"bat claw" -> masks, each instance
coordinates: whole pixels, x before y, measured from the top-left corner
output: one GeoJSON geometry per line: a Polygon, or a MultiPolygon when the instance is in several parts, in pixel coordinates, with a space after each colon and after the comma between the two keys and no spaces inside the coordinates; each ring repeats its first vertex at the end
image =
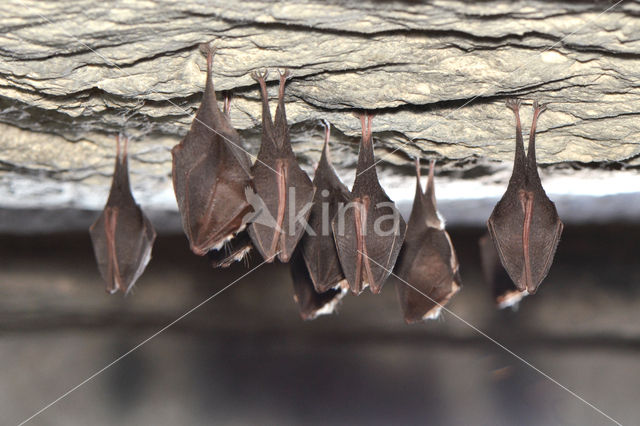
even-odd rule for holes
{"type": "Polygon", "coordinates": [[[211,74],[213,61],[213,58],[218,48],[216,46],[212,46],[208,43],[203,43],[199,45],[200,51],[206,54],[207,58],[207,68],[208,74],[211,74]]]}
{"type": "Polygon", "coordinates": [[[254,71],[250,74],[252,78],[256,81],[260,83],[265,82],[268,76],[268,70],[264,69],[266,70],[260,71],[254,71]]]}
{"type": "Polygon", "coordinates": [[[213,46],[209,43],[201,43],[199,46],[200,51],[205,54],[209,55],[210,54],[213,56],[216,52],[218,48],[217,46],[213,46]]]}
{"type": "Polygon", "coordinates": [[[324,128],[325,134],[325,145],[327,144],[330,137],[331,125],[329,121],[325,119],[321,119],[320,122],[321,126],[324,128]]]}
{"type": "Polygon", "coordinates": [[[330,129],[331,125],[329,121],[328,120],[323,118],[324,119],[320,119],[320,124],[326,131],[326,129],[330,129]]]}
{"type": "Polygon", "coordinates": [[[516,113],[519,109],[521,105],[521,99],[517,98],[508,98],[505,103],[507,107],[511,109],[516,113]]]}
{"type": "Polygon", "coordinates": [[[285,70],[278,70],[280,77],[281,81],[284,80],[286,80],[285,81],[291,77],[291,73],[289,69],[287,68],[283,69],[285,70]]]}

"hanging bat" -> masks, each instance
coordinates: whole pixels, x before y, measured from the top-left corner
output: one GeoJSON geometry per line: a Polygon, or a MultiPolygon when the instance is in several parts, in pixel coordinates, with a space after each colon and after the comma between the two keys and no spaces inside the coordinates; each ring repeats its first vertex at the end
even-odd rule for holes
{"type": "Polygon", "coordinates": [[[117,147],[116,161],[110,193],[105,207],[101,215],[92,225],[89,230],[99,271],[107,284],[106,291],[112,294],[120,290],[127,294],[143,272],[150,259],[152,249],[156,234],[150,222],[136,203],[130,189],[127,152],[127,139],[124,140],[124,148],[121,156],[119,137],[116,137],[117,147]]]}
{"type": "Polygon", "coordinates": [[[492,287],[493,297],[498,308],[503,309],[507,307],[515,307],[523,298],[529,294],[526,290],[522,291],[518,290],[502,266],[497,252],[489,234],[487,233],[480,238],[479,242],[482,271],[486,284],[492,287]]]}
{"type": "Polygon", "coordinates": [[[252,169],[256,194],[263,206],[261,210],[252,222],[249,231],[253,243],[266,261],[272,262],[276,254],[281,262],[288,262],[294,250],[303,234],[314,196],[314,188],[310,179],[298,164],[291,145],[285,110],[284,97],[285,83],[290,73],[286,71],[280,74],[280,81],[278,101],[274,123],[270,113],[266,82],[267,72],[261,74],[253,73],[252,77],[259,83],[262,100],[262,121],[263,129],[261,146],[255,163],[252,169]]]}
{"type": "Polygon", "coordinates": [[[347,289],[346,285],[339,285],[322,293],[318,293],[315,289],[304,260],[301,255],[300,250],[296,250],[290,263],[290,268],[294,291],[294,299],[298,305],[299,311],[303,320],[312,320],[319,316],[333,313],[341,300],[346,295],[347,289]]]}
{"type": "Polygon", "coordinates": [[[234,238],[226,242],[222,248],[215,250],[208,251],[208,256],[211,263],[214,268],[226,268],[230,266],[235,262],[246,260],[253,247],[248,231],[245,228],[245,230],[235,235],[234,238]]]}
{"type": "Polygon", "coordinates": [[[250,161],[240,145],[240,136],[230,124],[228,99],[225,100],[224,111],[219,111],[212,79],[212,65],[214,50],[206,45],[202,47],[207,51],[207,77],[203,99],[189,131],[184,139],[172,149],[173,165],[172,172],[174,189],[185,233],[188,238],[191,250],[198,255],[204,255],[210,250],[220,247],[246,226],[243,218],[253,210],[245,198],[245,188],[251,186],[250,161]]]}
{"type": "Polygon", "coordinates": [[[396,282],[396,289],[406,323],[414,323],[423,320],[437,318],[442,308],[461,288],[458,260],[450,238],[444,227],[444,222],[437,211],[434,182],[434,169],[435,161],[431,161],[426,189],[423,194],[420,179],[420,161],[416,158],[416,190],[412,209],[407,227],[407,233],[395,270],[395,275],[401,279],[396,282]]]}
{"type": "Polygon", "coordinates": [[[336,248],[330,221],[336,214],[340,206],[349,202],[349,191],[340,180],[331,164],[329,157],[329,148],[330,126],[328,121],[325,125],[325,139],[322,154],[316,169],[313,184],[316,190],[308,221],[310,232],[305,233],[300,242],[301,251],[316,292],[323,293],[341,284],[345,280],[336,248]]]}
{"type": "Polygon", "coordinates": [[[348,204],[342,207],[332,221],[335,242],[342,269],[353,293],[358,294],[367,286],[376,294],[380,292],[385,281],[393,269],[405,235],[406,225],[395,205],[389,198],[380,185],[375,167],[371,126],[372,117],[367,115],[360,116],[362,128],[362,138],[360,142],[359,155],[355,179],[348,204]]]}
{"type": "Polygon", "coordinates": [[[513,171],[505,193],[494,209],[488,221],[488,228],[502,264],[518,290],[534,294],[549,270],[564,226],[559,218],[554,204],[547,196],[543,188],[538,174],[535,153],[535,134],[538,117],[546,108],[534,101],[534,110],[527,155],[525,155],[519,112],[520,100],[509,100],[506,105],[513,110],[516,120],[516,145],[513,171]]]}

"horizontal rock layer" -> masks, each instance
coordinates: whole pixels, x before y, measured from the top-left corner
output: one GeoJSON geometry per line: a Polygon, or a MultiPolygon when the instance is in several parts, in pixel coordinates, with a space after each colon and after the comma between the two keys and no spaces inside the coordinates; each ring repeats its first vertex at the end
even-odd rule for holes
{"type": "MultiPolygon", "coordinates": [[[[170,192],[170,149],[186,132],[201,98],[205,77],[205,60],[197,45],[209,41],[218,48],[213,69],[216,89],[232,95],[232,122],[242,133],[248,151],[257,152],[260,129],[259,93],[250,72],[271,69],[270,80],[276,80],[278,67],[292,70],[286,98],[295,151],[306,168],[311,171],[323,144],[319,122],[324,118],[333,124],[333,156],[341,175],[350,181],[356,157],[359,123],[352,112],[368,109],[376,113],[373,125],[383,182],[394,175],[411,173],[408,157],[439,158],[453,179],[472,176],[487,182],[505,181],[507,174],[493,175],[496,160],[510,160],[513,155],[514,121],[503,99],[514,96],[551,103],[539,123],[538,156],[541,163],[614,163],[634,174],[640,152],[640,2],[479,2],[433,1],[427,2],[329,1],[157,2],[134,1],[118,4],[66,0],[50,3],[24,0],[9,0],[0,17],[0,193],[3,207],[25,206],[100,208],[109,184],[115,150],[114,135],[121,132],[130,135],[132,180],[137,198],[152,208],[176,208],[166,197],[170,192]],[[70,192],[97,194],[84,200],[58,194],[70,192]]],[[[532,116],[529,107],[522,109],[525,132],[532,116]]],[[[269,92],[275,97],[274,83],[269,92]]]]}

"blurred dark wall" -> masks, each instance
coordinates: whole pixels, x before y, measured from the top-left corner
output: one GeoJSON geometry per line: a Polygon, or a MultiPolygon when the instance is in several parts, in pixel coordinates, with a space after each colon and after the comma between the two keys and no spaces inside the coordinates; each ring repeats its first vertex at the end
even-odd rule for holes
{"type": "MultiPolygon", "coordinates": [[[[608,419],[473,329],[472,325],[623,424],[638,424],[637,392],[640,386],[640,268],[638,261],[640,226],[607,226],[566,227],[555,262],[537,294],[524,299],[517,310],[495,310],[489,287],[480,278],[477,242],[482,229],[450,229],[462,266],[463,289],[448,306],[455,315],[445,312],[439,320],[412,326],[404,325],[391,280],[380,295],[347,296],[336,315],[305,323],[299,318],[286,265],[264,265],[34,419],[32,425],[114,424],[431,424],[528,425],[551,424],[588,425],[611,424],[608,419]]],[[[151,263],[132,294],[107,296],[95,266],[88,234],[0,237],[0,424],[17,424],[249,270],[240,264],[224,271],[213,271],[205,259],[191,254],[182,235],[159,235],[151,263]]],[[[248,268],[260,264],[255,254],[248,268]]]]}

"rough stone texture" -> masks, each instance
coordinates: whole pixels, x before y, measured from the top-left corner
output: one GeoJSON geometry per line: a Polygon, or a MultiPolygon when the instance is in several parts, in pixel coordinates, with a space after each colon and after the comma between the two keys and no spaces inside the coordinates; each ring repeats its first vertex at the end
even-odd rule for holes
{"type": "MultiPolygon", "coordinates": [[[[204,89],[205,61],[197,46],[210,40],[218,49],[214,66],[215,89],[233,93],[232,122],[245,136],[247,149],[255,153],[259,142],[259,94],[249,72],[266,68],[273,70],[271,80],[277,79],[276,68],[289,67],[294,75],[287,89],[287,114],[293,128],[294,148],[310,171],[321,149],[320,118],[333,123],[334,158],[345,181],[351,181],[360,123],[351,114],[359,109],[375,110],[374,131],[384,180],[399,172],[409,174],[408,155],[441,158],[454,179],[476,166],[476,177],[495,182],[493,160],[511,160],[513,153],[513,116],[503,105],[505,97],[518,96],[552,103],[540,121],[538,159],[544,163],[579,162],[620,162],[623,169],[640,164],[640,3],[628,0],[614,6],[614,2],[480,1],[381,2],[377,1],[141,1],[116,2],[8,0],[0,12],[0,203],[5,207],[100,208],[106,194],[114,156],[113,134],[120,132],[130,135],[134,190],[140,202],[154,209],[175,210],[170,181],[170,149],[186,132],[204,89]]],[[[522,119],[527,130],[531,111],[525,107],[522,119]]],[[[638,178],[636,170],[622,172],[638,178]]],[[[503,185],[507,173],[498,178],[503,185]]]]}

